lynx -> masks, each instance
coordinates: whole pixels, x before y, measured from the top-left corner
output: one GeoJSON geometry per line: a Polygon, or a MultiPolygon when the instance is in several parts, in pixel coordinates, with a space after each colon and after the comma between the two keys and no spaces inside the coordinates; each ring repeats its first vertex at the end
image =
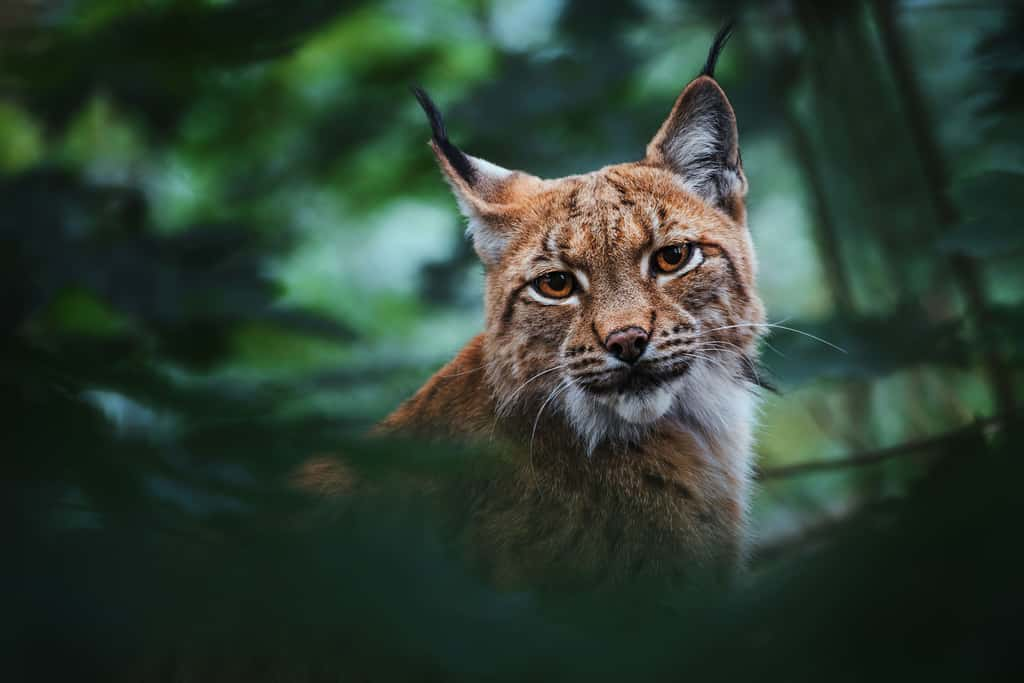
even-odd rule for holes
{"type": "Polygon", "coordinates": [[[503,456],[513,463],[512,480],[480,487],[472,507],[471,537],[495,576],[513,583],[553,571],[600,582],[647,575],[678,577],[730,574],[742,562],[757,398],[757,344],[765,313],[755,285],[756,261],[746,223],[745,190],[734,110],[714,76],[716,62],[730,31],[717,35],[702,71],[682,92],[640,161],[608,166],[587,174],[548,180],[504,168],[462,152],[449,138],[441,114],[423,89],[413,90],[433,129],[430,145],[468,223],[468,233],[485,270],[486,329],[380,425],[380,430],[501,444],[503,456]]]}

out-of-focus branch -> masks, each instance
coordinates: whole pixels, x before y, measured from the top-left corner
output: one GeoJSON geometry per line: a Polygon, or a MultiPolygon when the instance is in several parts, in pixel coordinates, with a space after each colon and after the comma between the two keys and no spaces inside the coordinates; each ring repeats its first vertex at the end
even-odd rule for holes
{"type": "Polygon", "coordinates": [[[829,210],[827,195],[823,181],[824,177],[816,162],[809,136],[794,111],[791,103],[784,102],[784,115],[789,130],[792,150],[803,174],[805,183],[811,197],[814,214],[813,231],[824,265],[823,272],[831,294],[838,310],[845,315],[851,315],[854,310],[852,289],[840,248],[838,232],[829,210]]]}
{"type": "Polygon", "coordinates": [[[756,477],[761,481],[783,479],[815,473],[869,465],[904,456],[924,454],[939,446],[962,438],[980,433],[988,427],[1005,422],[1005,417],[994,416],[980,419],[962,427],[933,436],[923,438],[888,447],[860,452],[841,458],[813,461],[758,470],[756,477]]]}

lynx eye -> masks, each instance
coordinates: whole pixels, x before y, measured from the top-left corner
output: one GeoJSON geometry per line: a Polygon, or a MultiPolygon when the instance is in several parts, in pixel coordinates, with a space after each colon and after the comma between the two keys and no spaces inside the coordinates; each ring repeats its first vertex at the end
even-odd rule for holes
{"type": "Polygon", "coordinates": [[[535,279],[532,284],[535,290],[543,296],[554,299],[560,299],[565,298],[572,294],[575,289],[576,283],[575,278],[570,273],[562,271],[558,271],[545,274],[535,279]]]}
{"type": "Polygon", "coordinates": [[[652,271],[658,274],[670,274],[678,271],[686,265],[691,259],[692,249],[690,244],[684,243],[665,247],[658,250],[652,257],[652,271]]]}

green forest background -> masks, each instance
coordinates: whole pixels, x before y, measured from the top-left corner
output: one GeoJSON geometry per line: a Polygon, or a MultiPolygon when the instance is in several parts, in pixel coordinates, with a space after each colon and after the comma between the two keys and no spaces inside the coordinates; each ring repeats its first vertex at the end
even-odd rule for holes
{"type": "Polygon", "coordinates": [[[0,565],[6,669],[36,680],[55,674],[135,680],[480,680],[735,677],[853,680],[867,675],[963,679],[1021,669],[1020,399],[1024,361],[1024,174],[1024,8],[1018,3],[923,0],[716,2],[541,0],[447,0],[435,2],[9,0],[0,5],[0,293],[4,556],[0,565]],[[452,137],[465,151],[508,167],[553,177],[638,158],[683,86],[699,71],[714,32],[730,16],[740,20],[716,73],[737,111],[762,292],[771,321],[829,341],[775,329],[764,348],[765,372],[781,387],[762,406],[751,574],[727,595],[693,595],[645,585],[606,591],[497,591],[463,564],[446,522],[458,505],[412,492],[405,482],[425,475],[458,485],[481,456],[462,449],[364,441],[365,430],[412,392],[482,327],[482,273],[428,147],[429,130],[407,86],[422,83],[445,110],[452,137]],[[312,456],[342,456],[369,485],[343,508],[325,511],[289,483],[298,465],[312,456]]]}

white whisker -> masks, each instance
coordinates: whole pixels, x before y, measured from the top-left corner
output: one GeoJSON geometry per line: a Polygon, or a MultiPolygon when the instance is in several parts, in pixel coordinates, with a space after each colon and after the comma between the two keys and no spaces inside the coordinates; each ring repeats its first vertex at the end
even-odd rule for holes
{"type": "Polygon", "coordinates": [[[533,463],[533,448],[534,440],[541,416],[546,405],[550,402],[561,392],[568,389],[571,385],[564,380],[554,388],[539,408],[533,424],[529,446],[529,462],[532,469],[533,463]]]}
{"type": "Polygon", "coordinates": [[[506,398],[503,399],[498,407],[498,412],[500,413],[510,406],[521,391],[529,384],[540,377],[544,375],[567,367],[568,363],[562,363],[548,368],[537,373],[524,382],[506,398]]]}
{"type": "Polygon", "coordinates": [[[479,366],[466,370],[450,374],[439,374],[438,379],[448,379],[476,372],[495,364],[499,363],[502,359],[494,359],[479,366]]]}
{"type": "Polygon", "coordinates": [[[716,331],[739,328],[750,327],[759,328],[780,329],[796,333],[821,343],[843,353],[848,353],[846,350],[826,340],[804,331],[794,328],[776,324],[768,323],[742,323],[714,328],[702,332],[694,336],[699,337],[716,331]]]}
{"type": "Polygon", "coordinates": [[[727,353],[731,353],[738,357],[750,370],[754,376],[755,380],[758,385],[762,385],[760,376],[757,365],[740,347],[733,343],[723,340],[713,340],[704,343],[697,348],[698,351],[709,350],[727,353]]]}
{"type": "Polygon", "coordinates": [[[778,349],[769,342],[767,340],[763,340],[764,345],[769,349],[777,354],[783,358],[787,358],[786,354],[785,354],[778,349]]]}

